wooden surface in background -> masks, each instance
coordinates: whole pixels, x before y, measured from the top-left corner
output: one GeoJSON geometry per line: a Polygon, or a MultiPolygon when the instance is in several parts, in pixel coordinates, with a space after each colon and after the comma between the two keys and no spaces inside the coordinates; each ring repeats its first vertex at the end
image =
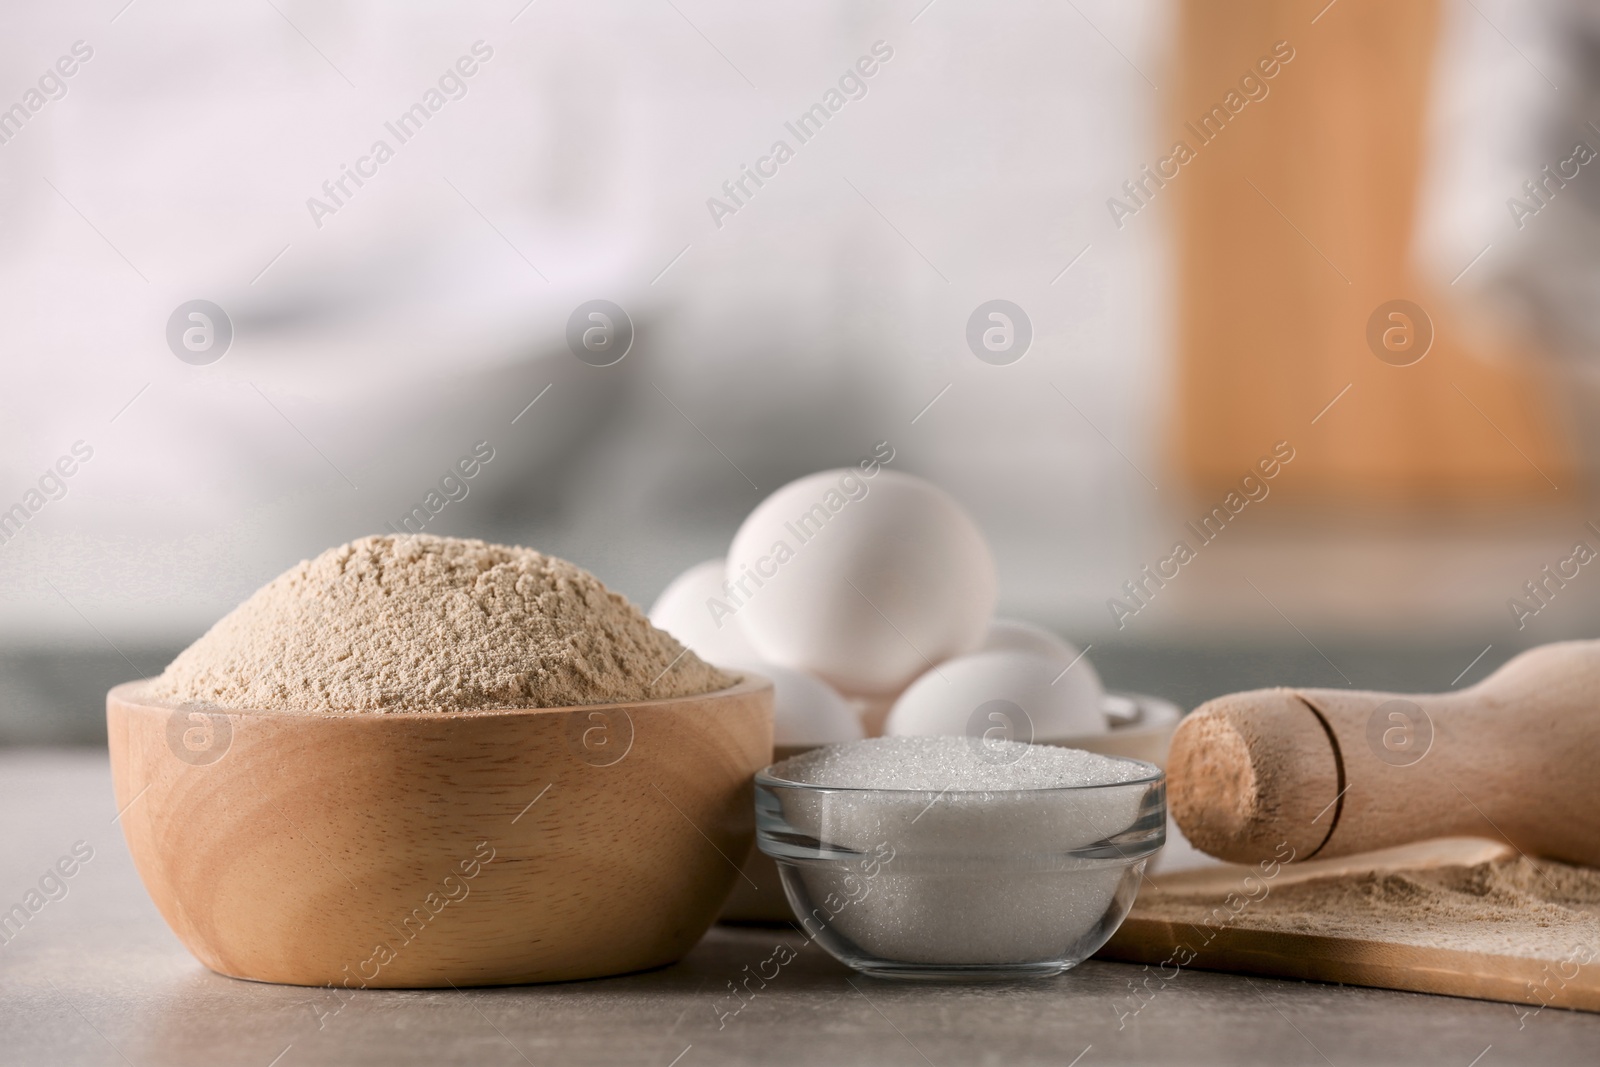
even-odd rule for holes
{"type": "Polygon", "coordinates": [[[1430,289],[1408,263],[1427,136],[1427,107],[1440,14],[1436,1],[1343,0],[1318,15],[1326,0],[1186,0],[1181,4],[1170,132],[1195,147],[1196,155],[1157,196],[1176,205],[1178,285],[1175,463],[1194,488],[1209,491],[1234,483],[1278,440],[1290,440],[1299,455],[1275,491],[1361,498],[1498,498],[1512,495],[1553,501],[1571,493],[1570,457],[1533,369],[1510,352],[1491,362],[1467,350],[1443,293],[1430,289]],[[1411,299],[1428,311],[1436,330],[1432,348],[1420,362],[1401,368],[1379,361],[1366,344],[1367,320],[1377,306],[1395,298],[1411,299]],[[1278,41],[1287,41],[1295,56],[1269,81],[1267,97],[1249,103],[1206,145],[1183,125],[1209,112],[1278,41]],[[1313,425],[1312,419],[1348,385],[1352,388],[1313,425]]]}

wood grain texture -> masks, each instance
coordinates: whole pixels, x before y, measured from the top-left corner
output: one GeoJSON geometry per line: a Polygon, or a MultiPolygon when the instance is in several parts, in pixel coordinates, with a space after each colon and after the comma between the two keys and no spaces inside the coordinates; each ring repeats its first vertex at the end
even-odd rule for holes
{"type": "MultiPolygon", "coordinates": [[[[1180,966],[1504,1001],[1533,1008],[1556,1007],[1600,1012],[1600,961],[1580,965],[1549,958],[1420,946],[1316,932],[1262,929],[1247,905],[1234,914],[1227,902],[1230,892],[1245,896],[1245,877],[1254,875],[1256,887],[1263,883],[1257,868],[1232,866],[1154,876],[1152,889],[1142,892],[1129,916],[1098,957],[1149,964],[1167,975],[1180,966]],[[1189,919],[1196,894],[1209,898],[1221,919],[1213,925],[1196,925],[1189,919]],[[1186,899],[1182,907],[1173,902],[1179,893],[1186,899]]],[[[1284,866],[1268,885],[1274,887],[1337,874],[1376,872],[1444,865],[1469,865],[1515,855],[1511,849],[1499,843],[1457,838],[1387,850],[1349,860],[1321,860],[1284,866]]]]}
{"type": "MultiPolygon", "coordinates": [[[[1272,491],[1302,497],[1415,502],[1444,498],[1549,500],[1571,475],[1573,452],[1558,428],[1540,368],[1521,353],[1470,345],[1451,302],[1457,291],[1431,283],[1412,264],[1412,248],[1428,138],[1427,112],[1439,24],[1438,1],[1343,0],[1311,24],[1326,0],[1185,0],[1180,4],[1173,109],[1159,155],[1181,138],[1197,155],[1151,199],[1153,207],[1175,206],[1177,241],[1177,349],[1173,462],[1193,487],[1209,496],[1232,487],[1277,440],[1291,441],[1299,455],[1272,491]],[[1432,349],[1420,362],[1400,368],[1380,361],[1367,346],[1367,321],[1378,306],[1393,299],[1411,299],[1427,310],[1436,331],[1432,349]],[[1295,56],[1208,143],[1189,131],[1281,40],[1295,56]],[[1311,420],[1348,386],[1351,391],[1313,425],[1311,420]]],[[[1144,209],[1127,227],[1151,223],[1144,209]]]]}
{"type": "Polygon", "coordinates": [[[1326,840],[1301,856],[1335,857],[1455,834],[1504,839],[1523,852],[1583,865],[1600,866],[1600,790],[1595,781],[1600,762],[1600,640],[1549,644],[1523,653],[1474,686],[1453,693],[1412,695],[1324,689],[1254,691],[1203,704],[1177,731],[1169,787],[1175,819],[1198,848],[1242,863],[1269,858],[1274,841],[1326,840]],[[1316,820],[1310,816],[1327,795],[1327,761],[1323,754],[1264,741],[1296,729],[1308,736],[1305,713],[1284,702],[1287,693],[1317,711],[1331,732],[1344,789],[1338,803],[1316,820]],[[1219,745],[1205,727],[1222,716],[1241,726],[1236,745],[1219,745]],[[1179,752],[1202,752],[1208,762],[1176,759],[1179,752]]]}
{"type": "MultiPolygon", "coordinates": [[[[794,922],[794,914],[788,902],[775,861],[752,846],[741,868],[741,877],[735,880],[730,895],[719,917],[719,921],[741,923],[785,924],[794,922]]],[[[799,746],[777,746],[773,754],[774,764],[820,746],[803,745],[799,746]]]]}
{"type": "Polygon", "coordinates": [[[753,840],[752,775],[772,757],[771,685],[751,675],[730,689],[701,696],[594,707],[347,715],[230,711],[209,718],[192,708],[144,703],[139,682],[117,687],[106,698],[111,764],[123,832],[148,892],[177,936],[208,967],[223,974],[271,982],[356,988],[499,984],[586,978],[663,965],[682,957],[712,923],[753,840]],[[209,730],[220,752],[184,745],[184,729],[209,730]]]}
{"type": "Polygon", "coordinates": [[[1173,816],[1194,846],[1228,861],[1251,862],[1274,855],[1281,843],[1300,855],[1314,854],[1327,839],[1342,785],[1336,754],[1327,732],[1309,705],[1294,690],[1276,689],[1236,694],[1207,702],[1180,725],[1171,749],[1169,781],[1181,781],[1184,788],[1169,791],[1173,816]]]}

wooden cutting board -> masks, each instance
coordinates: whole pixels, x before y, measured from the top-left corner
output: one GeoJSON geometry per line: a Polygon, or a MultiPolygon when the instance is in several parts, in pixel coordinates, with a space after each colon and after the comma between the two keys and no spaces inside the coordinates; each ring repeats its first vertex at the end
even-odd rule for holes
{"type": "MultiPolygon", "coordinates": [[[[1255,868],[1226,865],[1149,877],[1127,919],[1098,956],[1148,965],[1142,984],[1150,994],[1177,979],[1183,967],[1312,980],[1504,1001],[1526,1006],[1529,1012],[1556,1007],[1600,1012],[1600,911],[1582,908],[1595,922],[1551,931],[1547,943],[1510,948],[1497,942],[1490,922],[1480,943],[1438,948],[1411,932],[1430,930],[1430,919],[1419,910],[1412,925],[1402,912],[1400,923],[1390,922],[1385,936],[1365,937],[1349,933],[1350,923],[1311,914],[1290,932],[1264,914],[1273,891],[1319,878],[1346,877],[1471,865],[1514,857],[1508,845],[1472,839],[1445,839],[1357,856],[1255,868]]],[[[1129,1001],[1135,1011],[1142,993],[1129,1001]]]]}

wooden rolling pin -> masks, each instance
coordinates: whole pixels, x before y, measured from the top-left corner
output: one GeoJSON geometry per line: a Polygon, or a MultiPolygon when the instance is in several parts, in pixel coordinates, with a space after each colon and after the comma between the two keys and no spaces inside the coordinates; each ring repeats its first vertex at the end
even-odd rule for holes
{"type": "Polygon", "coordinates": [[[1247,863],[1270,859],[1333,857],[1450,835],[1504,838],[1524,853],[1600,867],[1600,640],[1545,645],[1521,654],[1480,683],[1456,693],[1407,695],[1326,689],[1267,689],[1233,694],[1208,701],[1184,720],[1175,734],[1167,766],[1170,806],[1177,823],[1195,846],[1224,860],[1247,863]]]}

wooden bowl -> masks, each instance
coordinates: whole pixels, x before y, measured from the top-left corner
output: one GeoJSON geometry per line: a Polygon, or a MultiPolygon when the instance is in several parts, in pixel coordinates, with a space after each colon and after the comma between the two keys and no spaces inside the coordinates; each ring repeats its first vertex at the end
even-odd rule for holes
{"type": "Polygon", "coordinates": [[[704,934],[722,906],[753,840],[753,774],[772,760],[771,683],[751,674],[729,689],[694,697],[565,708],[347,714],[223,710],[145,700],[142,681],[118,686],[106,698],[111,762],[121,826],[148,892],[177,936],[207,967],[229,976],[288,984],[390,987],[503,984],[588,978],[660,966],[677,960],[704,934]]]}
{"type": "MultiPolygon", "coordinates": [[[[786,897],[776,862],[753,847],[744,862],[730,894],[718,917],[718,921],[730,923],[777,924],[794,924],[795,917],[786,897]]],[[[799,746],[775,746],[772,763],[776,763],[821,746],[803,745],[799,746]]]]}

